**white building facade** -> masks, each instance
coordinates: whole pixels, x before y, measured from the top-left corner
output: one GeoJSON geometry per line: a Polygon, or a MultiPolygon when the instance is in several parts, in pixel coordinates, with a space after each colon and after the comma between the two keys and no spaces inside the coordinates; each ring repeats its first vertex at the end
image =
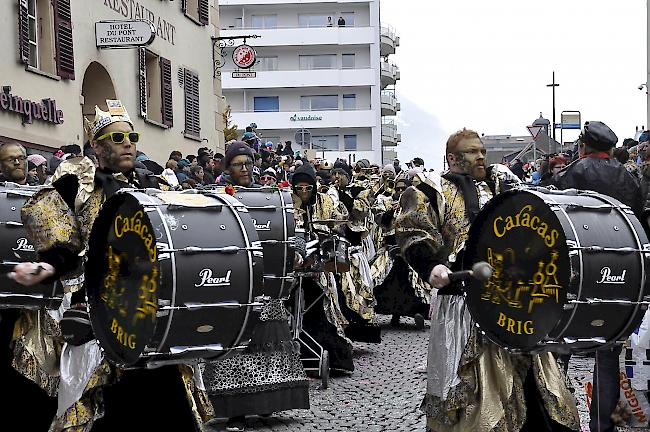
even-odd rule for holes
{"type": "Polygon", "coordinates": [[[0,45],[5,55],[0,67],[0,142],[17,141],[26,146],[30,152],[53,152],[63,145],[84,143],[83,115],[94,117],[94,105],[107,110],[105,99],[121,99],[129,112],[135,127],[142,135],[138,148],[163,166],[172,150],[178,150],[185,154],[196,154],[199,147],[208,147],[223,151],[224,107],[220,79],[215,77],[212,51],[212,38],[218,36],[218,5],[216,0],[187,0],[174,2],[155,0],[6,0],[0,2],[0,45]],[[152,23],[157,35],[153,43],[145,48],[113,49],[97,49],[95,39],[95,22],[114,20],[144,20],[152,23]]]}
{"type": "Polygon", "coordinates": [[[302,148],[296,140],[296,133],[305,128],[312,138],[302,149],[311,148],[317,156],[332,160],[343,158],[351,162],[365,158],[377,163],[382,162],[382,114],[390,110],[395,114],[399,105],[396,99],[382,94],[383,85],[397,80],[396,71],[382,69],[381,48],[381,29],[379,17],[379,0],[358,1],[330,0],[291,2],[284,0],[220,0],[221,37],[259,35],[246,41],[256,49],[258,59],[244,79],[230,57],[233,49],[225,49],[225,64],[221,70],[223,93],[231,109],[232,123],[237,125],[241,133],[246,126],[255,123],[263,141],[271,141],[275,144],[292,140],[294,150],[302,148]]]}

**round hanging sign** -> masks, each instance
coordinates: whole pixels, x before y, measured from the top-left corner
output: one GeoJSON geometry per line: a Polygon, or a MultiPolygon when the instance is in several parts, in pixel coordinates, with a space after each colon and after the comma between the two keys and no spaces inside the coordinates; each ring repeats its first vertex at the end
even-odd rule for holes
{"type": "Polygon", "coordinates": [[[236,66],[242,69],[247,69],[251,67],[255,64],[256,60],[256,53],[254,48],[246,44],[242,44],[235,48],[232,55],[233,61],[236,66]]]}

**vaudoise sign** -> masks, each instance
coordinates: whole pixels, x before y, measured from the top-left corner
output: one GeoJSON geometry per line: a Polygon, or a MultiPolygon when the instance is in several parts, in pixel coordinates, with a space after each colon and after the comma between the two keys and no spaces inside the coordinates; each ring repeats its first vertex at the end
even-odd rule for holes
{"type": "Polygon", "coordinates": [[[126,48],[146,46],[150,45],[154,41],[156,34],[156,30],[152,24],[143,20],[126,20],[124,21],[101,21],[95,23],[96,45],[99,48],[126,48]]]}

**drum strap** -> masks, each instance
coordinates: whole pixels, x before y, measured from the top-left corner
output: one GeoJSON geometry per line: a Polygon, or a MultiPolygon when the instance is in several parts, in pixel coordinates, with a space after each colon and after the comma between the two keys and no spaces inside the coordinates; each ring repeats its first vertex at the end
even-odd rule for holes
{"type": "Polygon", "coordinates": [[[470,222],[474,221],[479,212],[479,195],[473,178],[467,174],[463,174],[448,172],[443,175],[442,177],[456,185],[460,190],[464,200],[467,218],[470,222]]]}

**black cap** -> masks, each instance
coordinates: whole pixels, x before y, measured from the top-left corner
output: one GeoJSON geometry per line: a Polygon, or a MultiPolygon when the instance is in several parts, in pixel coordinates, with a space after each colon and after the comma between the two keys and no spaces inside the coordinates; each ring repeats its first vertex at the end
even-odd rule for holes
{"type": "Polygon", "coordinates": [[[612,130],[605,124],[599,121],[585,122],[583,130],[580,136],[580,141],[591,148],[602,151],[607,151],[616,146],[618,138],[612,130]]]}
{"type": "Polygon", "coordinates": [[[241,141],[233,141],[229,146],[223,161],[226,168],[228,168],[233,158],[240,155],[246,155],[253,159],[253,150],[245,143],[241,141]]]}

